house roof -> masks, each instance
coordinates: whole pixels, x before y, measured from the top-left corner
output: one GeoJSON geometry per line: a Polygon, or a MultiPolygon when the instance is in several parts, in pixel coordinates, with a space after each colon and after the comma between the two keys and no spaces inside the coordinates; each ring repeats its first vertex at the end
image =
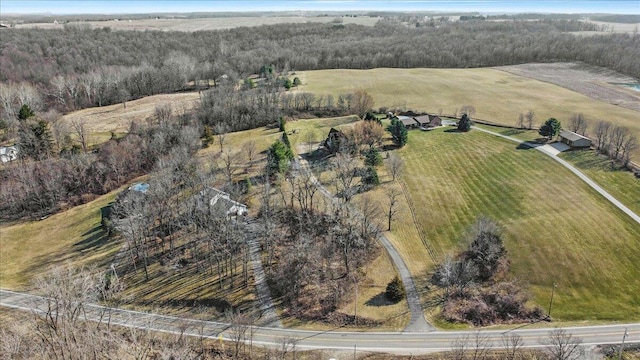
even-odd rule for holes
{"type": "Polygon", "coordinates": [[[401,122],[406,126],[413,126],[417,125],[417,121],[413,118],[405,116],[399,116],[398,119],[401,122]]]}
{"type": "Polygon", "coordinates": [[[439,116],[435,115],[428,115],[428,116],[431,122],[432,121],[436,119],[442,120],[441,119],[439,116]]]}
{"type": "Polygon", "coordinates": [[[430,116],[428,115],[423,115],[413,118],[421,124],[425,124],[430,122],[430,116]]]}
{"type": "Polygon", "coordinates": [[[577,134],[577,133],[565,130],[564,130],[559,133],[560,137],[567,139],[571,141],[576,141],[581,139],[585,139],[591,141],[590,139],[584,136],[577,134]]]}
{"type": "Polygon", "coordinates": [[[210,207],[217,206],[222,206],[226,211],[226,215],[246,215],[248,212],[247,206],[231,199],[229,194],[220,190],[216,189],[212,187],[208,187],[200,192],[200,196],[205,198],[208,203],[210,207]]]}

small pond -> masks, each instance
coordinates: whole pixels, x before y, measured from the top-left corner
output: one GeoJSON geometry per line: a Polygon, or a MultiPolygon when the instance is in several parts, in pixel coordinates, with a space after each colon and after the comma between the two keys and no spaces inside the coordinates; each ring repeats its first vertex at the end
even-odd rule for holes
{"type": "Polygon", "coordinates": [[[640,92],[640,83],[613,83],[613,85],[623,86],[640,92]]]}

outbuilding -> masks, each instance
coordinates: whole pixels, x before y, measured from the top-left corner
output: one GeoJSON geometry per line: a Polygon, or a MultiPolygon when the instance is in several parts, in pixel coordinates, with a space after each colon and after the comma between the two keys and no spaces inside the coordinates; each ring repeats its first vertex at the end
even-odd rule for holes
{"type": "Polygon", "coordinates": [[[566,144],[573,148],[589,148],[591,145],[591,140],[584,136],[570,131],[564,130],[559,133],[561,142],[566,144]]]}

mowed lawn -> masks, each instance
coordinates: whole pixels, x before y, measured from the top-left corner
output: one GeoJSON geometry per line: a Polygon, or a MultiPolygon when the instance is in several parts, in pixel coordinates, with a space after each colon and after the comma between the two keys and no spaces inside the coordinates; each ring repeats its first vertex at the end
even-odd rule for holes
{"type": "MultiPolygon", "coordinates": [[[[547,118],[554,117],[566,124],[574,113],[583,113],[589,120],[604,119],[616,124],[630,127],[640,139],[640,113],[603,102],[556,85],[511,74],[493,68],[461,69],[403,69],[380,68],[368,70],[349,70],[339,69],[296,72],[296,76],[300,78],[303,83],[297,91],[308,91],[319,95],[332,94],[336,99],[339,94],[351,92],[358,89],[364,89],[373,96],[376,107],[398,107],[434,113],[452,114],[466,104],[476,108],[475,118],[493,121],[500,124],[515,125],[518,115],[532,109],[536,115],[536,126],[541,125],[547,118]]],[[[592,125],[586,133],[591,134],[596,127],[592,125]]],[[[640,148],[635,153],[635,158],[640,158],[640,148]]]]}
{"type": "MultiPolygon", "coordinates": [[[[397,151],[406,161],[406,169],[403,179],[415,211],[419,230],[433,247],[438,257],[458,252],[463,248],[465,231],[480,216],[488,216],[498,221],[504,228],[505,243],[511,263],[512,275],[529,284],[535,303],[547,309],[553,283],[558,283],[554,298],[552,316],[558,320],[640,320],[640,226],[608,202],[571,173],[548,157],[534,150],[518,150],[515,144],[481,132],[459,133],[440,129],[430,132],[410,131],[408,146],[397,151]]],[[[419,239],[414,239],[417,250],[424,247],[419,239]]]]}
{"type": "Polygon", "coordinates": [[[24,290],[28,288],[36,276],[44,273],[52,266],[64,265],[68,262],[76,266],[95,266],[100,269],[106,269],[119,249],[122,241],[107,237],[101,226],[101,208],[106,206],[114,200],[120,189],[100,197],[90,202],[59,213],[42,220],[31,221],[10,225],[1,225],[0,230],[0,287],[16,290],[24,290]]]}

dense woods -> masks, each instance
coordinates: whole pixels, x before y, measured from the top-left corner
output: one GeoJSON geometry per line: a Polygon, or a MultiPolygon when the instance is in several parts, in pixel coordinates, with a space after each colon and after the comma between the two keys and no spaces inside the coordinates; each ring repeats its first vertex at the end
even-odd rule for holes
{"type": "Polygon", "coordinates": [[[82,107],[104,105],[142,96],[183,89],[190,80],[227,78],[232,80],[260,72],[261,66],[268,63],[278,70],[301,70],[339,68],[365,69],[379,67],[476,67],[515,64],[531,62],[581,61],[594,65],[607,67],[628,75],[640,77],[640,66],[636,60],[640,55],[638,35],[614,34],[579,37],[565,32],[572,31],[597,30],[597,26],[573,20],[436,22],[417,27],[390,20],[383,20],[373,27],[338,24],[286,24],[216,31],[201,31],[192,33],[151,31],[139,32],[112,31],[108,28],[94,30],[70,25],[63,30],[3,29],[0,41],[1,88],[0,93],[4,119],[15,113],[25,99],[24,94],[19,97],[13,89],[33,85],[39,94],[40,101],[64,111],[82,107]]]}

